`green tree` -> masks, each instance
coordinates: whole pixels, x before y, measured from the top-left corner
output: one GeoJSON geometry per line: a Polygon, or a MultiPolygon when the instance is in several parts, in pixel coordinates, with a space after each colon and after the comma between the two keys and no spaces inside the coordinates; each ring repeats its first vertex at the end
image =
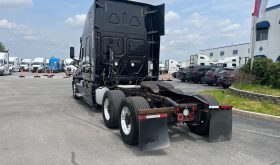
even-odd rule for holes
{"type": "Polygon", "coordinates": [[[0,43],[0,52],[7,52],[7,51],[3,43],[1,41],[0,43]]]}

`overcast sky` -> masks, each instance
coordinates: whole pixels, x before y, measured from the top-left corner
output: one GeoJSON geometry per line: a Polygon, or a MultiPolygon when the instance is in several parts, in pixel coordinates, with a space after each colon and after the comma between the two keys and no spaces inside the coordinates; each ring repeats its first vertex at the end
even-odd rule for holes
{"type": "MultiPolygon", "coordinates": [[[[31,58],[57,56],[65,58],[69,56],[69,47],[74,46],[79,50],[79,38],[82,33],[83,24],[86,17],[86,14],[94,0],[0,0],[0,41],[3,42],[10,51],[12,56],[25,57],[31,58]]],[[[136,0],[156,4],[166,3],[166,35],[162,38],[161,53],[161,59],[173,59],[183,61],[187,60],[191,54],[197,53],[199,50],[208,48],[250,42],[250,36],[251,16],[254,6],[254,0],[174,0],[136,0]]],[[[280,4],[280,0],[269,0],[269,6],[280,4]]]]}

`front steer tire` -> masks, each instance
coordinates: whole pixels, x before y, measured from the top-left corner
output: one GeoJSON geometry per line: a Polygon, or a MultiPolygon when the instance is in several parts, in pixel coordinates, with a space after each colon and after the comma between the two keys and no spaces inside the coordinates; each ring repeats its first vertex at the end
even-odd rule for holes
{"type": "Polygon", "coordinates": [[[139,126],[138,111],[141,109],[150,109],[150,106],[146,99],[142,97],[127,97],[122,101],[119,113],[119,126],[122,139],[126,144],[131,145],[137,145],[139,142],[139,126]],[[122,121],[122,114],[124,110],[127,106],[128,109],[130,114],[128,117],[130,121],[131,127],[131,129],[129,133],[125,131],[124,132],[124,127],[122,121]]]}
{"type": "Polygon", "coordinates": [[[110,90],[105,93],[102,104],[102,110],[103,120],[107,128],[118,128],[118,118],[121,101],[125,98],[125,94],[122,91],[118,90],[110,90]]]}
{"type": "MultiPolygon", "coordinates": [[[[204,113],[202,117],[203,119],[203,123],[198,124],[194,125],[190,123],[191,124],[188,124],[189,129],[194,133],[198,134],[199,135],[208,135],[209,133],[210,120],[210,116],[209,113],[204,113]]],[[[199,94],[194,96],[204,101],[210,105],[208,106],[219,106],[219,104],[217,100],[212,96],[205,94],[199,94]]]]}

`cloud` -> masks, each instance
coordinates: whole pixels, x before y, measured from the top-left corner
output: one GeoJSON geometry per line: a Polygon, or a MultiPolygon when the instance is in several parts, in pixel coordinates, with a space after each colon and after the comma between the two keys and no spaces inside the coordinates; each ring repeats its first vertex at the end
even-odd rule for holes
{"type": "Polygon", "coordinates": [[[0,8],[14,8],[26,6],[31,5],[33,4],[33,0],[0,0],[0,8]]]}
{"type": "Polygon", "coordinates": [[[217,27],[221,28],[222,26],[222,28],[231,24],[232,24],[232,21],[229,19],[221,19],[223,20],[218,20],[216,26],[217,24],[217,27]]]}
{"type": "Polygon", "coordinates": [[[239,24],[234,24],[230,25],[226,27],[221,30],[223,32],[230,32],[239,30],[241,27],[241,25],[239,24]]]}
{"type": "Polygon", "coordinates": [[[33,41],[37,41],[39,39],[37,37],[33,36],[24,36],[23,38],[24,40],[33,41]]]}
{"type": "Polygon", "coordinates": [[[200,27],[207,24],[205,23],[209,21],[208,17],[204,16],[201,16],[199,13],[195,12],[188,18],[187,22],[188,26],[193,27],[200,27]]]}
{"type": "Polygon", "coordinates": [[[10,30],[13,29],[17,29],[18,27],[18,25],[17,24],[13,22],[9,22],[9,21],[5,19],[1,19],[3,20],[0,20],[0,29],[6,29],[10,30]]]}
{"type": "Polygon", "coordinates": [[[86,14],[78,14],[73,17],[66,18],[68,19],[65,21],[66,24],[71,26],[74,27],[83,27],[87,16],[86,14]]]}
{"type": "Polygon", "coordinates": [[[167,22],[180,20],[181,16],[175,12],[171,10],[171,11],[168,12],[165,16],[166,23],[167,22]]]}
{"type": "Polygon", "coordinates": [[[34,36],[34,32],[31,29],[24,25],[20,25],[14,22],[9,21],[5,19],[1,19],[3,20],[0,20],[0,29],[2,29],[6,31],[14,33],[14,34],[23,36],[24,41],[25,40],[29,40],[32,41],[39,40],[37,39],[39,38],[34,36]]]}

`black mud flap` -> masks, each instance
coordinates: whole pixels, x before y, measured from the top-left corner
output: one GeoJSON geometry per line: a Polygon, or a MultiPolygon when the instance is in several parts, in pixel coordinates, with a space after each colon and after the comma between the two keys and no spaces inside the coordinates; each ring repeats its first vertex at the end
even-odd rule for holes
{"type": "Polygon", "coordinates": [[[168,133],[167,118],[152,118],[154,119],[139,120],[139,149],[142,151],[149,151],[163,149],[168,148],[170,145],[169,137],[168,133]]]}
{"type": "Polygon", "coordinates": [[[226,141],[231,139],[232,135],[232,110],[210,110],[210,117],[209,136],[209,140],[210,142],[221,141],[226,141]]]}

